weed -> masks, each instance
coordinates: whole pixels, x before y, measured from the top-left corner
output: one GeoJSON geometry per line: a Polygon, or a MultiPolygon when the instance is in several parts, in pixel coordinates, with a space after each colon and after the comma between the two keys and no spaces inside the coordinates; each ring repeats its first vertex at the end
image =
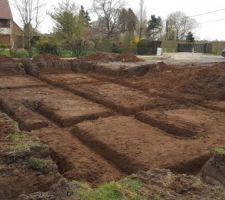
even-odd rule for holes
{"type": "Polygon", "coordinates": [[[50,160],[46,160],[32,157],[31,159],[30,157],[29,163],[30,167],[35,170],[39,171],[43,173],[48,173],[49,170],[50,160]]]}
{"type": "Polygon", "coordinates": [[[18,124],[17,122],[12,122],[11,124],[12,128],[17,129],[19,129],[18,124]]]}
{"type": "Polygon", "coordinates": [[[154,194],[152,198],[152,200],[160,200],[160,197],[156,194],[154,194]]]}
{"type": "Polygon", "coordinates": [[[102,200],[143,200],[147,199],[142,196],[143,195],[138,194],[143,185],[143,183],[136,179],[126,178],[118,182],[113,182],[102,185],[97,188],[92,189],[88,186],[85,184],[79,184],[79,188],[78,192],[76,192],[77,197],[81,199],[88,200],[97,200],[95,199],[102,200]]]}
{"type": "Polygon", "coordinates": [[[225,148],[215,148],[214,150],[216,154],[223,155],[225,155],[225,148]]]}
{"type": "Polygon", "coordinates": [[[118,185],[114,182],[111,183],[103,185],[98,188],[91,191],[85,198],[85,200],[97,200],[95,199],[102,200],[127,200],[127,198],[124,198],[123,194],[119,191],[118,185]]]}
{"type": "Polygon", "coordinates": [[[212,189],[212,193],[213,193],[215,197],[218,197],[222,196],[222,195],[224,192],[223,188],[214,188],[216,189],[212,189]]]}
{"type": "Polygon", "coordinates": [[[138,192],[143,186],[143,182],[142,181],[138,179],[125,178],[121,180],[120,183],[123,187],[129,190],[134,192],[138,192]]]}
{"type": "Polygon", "coordinates": [[[17,142],[22,140],[26,137],[25,136],[23,133],[19,132],[15,132],[10,134],[7,136],[7,140],[8,139],[13,142],[17,142]]]}

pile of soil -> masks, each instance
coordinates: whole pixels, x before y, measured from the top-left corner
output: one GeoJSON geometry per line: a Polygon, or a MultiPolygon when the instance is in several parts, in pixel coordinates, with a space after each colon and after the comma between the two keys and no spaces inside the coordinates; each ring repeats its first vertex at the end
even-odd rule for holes
{"type": "Polygon", "coordinates": [[[195,69],[187,76],[185,82],[184,80],[180,86],[180,89],[186,92],[197,94],[204,96],[209,99],[215,99],[213,98],[220,99],[224,99],[225,97],[225,63],[220,63],[222,64],[217,64],[213,66],[205,67],[197,69],[195,69]]]}
{"type": "Polygon", "coordinates": [[[37,61],[43,60],[49,62],[60,61],[60,57],[57,56],[52,54],[41,54],[37,56],[32,60],[37,61]]]}
{"type": "Polygon", "coordinates": [[[156,68],[153,67],[149,72],[143,76],[139,77],[130,77],[121,81],[124,82],[128,85],[144,91],[148,93],[152,93],[160,91],[162,93],[170,93],[175,95],[178,92],[185,93],[189,93],[195,95],[199,95],[204,97],[207,99],[225,99],[225,63],[218,63],[220,64],[215,64],[208,66],[198,66],[200,65],[192,66],[187,66],[183,67],[175,66],[168,66],[164,64],[157,64],[156,68]]]}
{"type": "Polygon", "coordinates": [[[86,61],[103,62],[140,62],[144,60],[140,59],[135,55],[131,53],[126,53],[122,54],[112,53],[98,52],[98,53],[83,57],[79,60],[86,61]]]}

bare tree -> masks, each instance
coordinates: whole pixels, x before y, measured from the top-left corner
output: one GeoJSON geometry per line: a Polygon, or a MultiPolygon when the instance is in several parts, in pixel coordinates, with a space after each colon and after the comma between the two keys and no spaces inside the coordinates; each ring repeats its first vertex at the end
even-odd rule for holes
{"type": "Polygon", "coordinates": [[[139,16],[139,36],[140,40],[142,38],[145,27],[146,21],[146,12],[145,7],[144,3],[145,4],[144,0],[140,0],[139,5],[138,18],[139,16]]]}
{"type": "Polygon", "coordinates": [[[166,23],[166,38],[170,40],[185,40],[186,36],[187,36],[188,32],[192,32],[196,27],[197,29],[198,24],[196,20],[189,17],[182,12],[178,11],[178,12],[171,13],[168,17],[166,23]]]}
{"type": "Polygon", "coordinates": [[[16,7],[20,15],[21,20],[24,28],[25,34],[25,35],[27,38],[28,45],[28,49],[31,50],[31,40],[33,36],[33,32],[37,30],[41,22],[41,9],[43,6],[43,4],[41,0],[14,0],[15,4],[16,7]]]}
{"type": "Polygon", "coordinates": [[[119,0],[93,0],[93,7],[94,11],[97,15],[99,20],[102,27],[101,28],[102,33],[107,37],[105,38],[110,38],[114,36],[118,33],[119,25],[119,18],[120,10],[122,9],[123,5],[123,1],[119,0]]]}

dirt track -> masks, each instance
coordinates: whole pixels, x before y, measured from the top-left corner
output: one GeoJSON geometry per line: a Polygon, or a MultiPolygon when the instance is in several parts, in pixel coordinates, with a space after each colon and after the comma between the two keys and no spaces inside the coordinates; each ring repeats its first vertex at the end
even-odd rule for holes
{"type": "Polygon", "coordinates": [[[124,175],[133,173],[143,169],[162,168],[169,168],[177,172],[197,173],[205,162],[210,156],[210,152],[214,147],[224,145],[225,119],[225,81],[224,77],[225,71],[225,64],[219,64],[207,67],[187,66],[186,68],[172,67],[161,64],[160,65],[150,66],[143,76],[125,76],[109,76],[97,73],[93,70],[77,72],[76,66],[69,70],[60,71],[55,70],[26,74],[0,74],[0,103],[1,109],[17,121],[22,129],[29,131],[36,135],[51,148],[53,158],[57,163],[61,173],[67,178],[75,180],[84,180],[94,184],[117,179],[124,175]]]}

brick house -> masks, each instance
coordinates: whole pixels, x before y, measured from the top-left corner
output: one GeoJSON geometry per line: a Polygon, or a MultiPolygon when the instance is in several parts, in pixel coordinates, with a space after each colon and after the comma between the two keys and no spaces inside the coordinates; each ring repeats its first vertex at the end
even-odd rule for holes
{"type": "Polygon", "coordinates": [[[2,44],[8,47],[8,48],[15,49],[23,48],[24,46],[24,33],[20,27],[14,22],[8,0],[0,0],[0,44],[2,44]]]}

